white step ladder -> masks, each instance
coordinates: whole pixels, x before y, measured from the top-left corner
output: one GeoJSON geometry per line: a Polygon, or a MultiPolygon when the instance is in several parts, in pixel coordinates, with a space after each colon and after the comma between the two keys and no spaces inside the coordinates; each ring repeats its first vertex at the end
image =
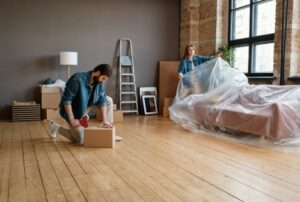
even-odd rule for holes
{"type": "Polygon", "coordinates": [[[133,55],[132,48],[132,43],[130,39],[125,38],[121,38],[119,42],[119,97],[119,106],[120,110],[122,110],[124,114],[136,113],[138,116],[138,103],[136,83],[134,69],[133,55]],[[124,51],[124,48],[126,48],[126,51],[124,51]]]}

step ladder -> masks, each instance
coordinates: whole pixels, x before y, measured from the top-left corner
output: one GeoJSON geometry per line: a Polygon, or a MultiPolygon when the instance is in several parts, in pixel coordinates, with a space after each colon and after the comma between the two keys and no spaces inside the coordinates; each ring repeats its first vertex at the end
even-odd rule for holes
{"type": "Polygon", "coordinates": [[[119,97],[119,106],[120,110],[122,110],[124,114],[130,114],[134,113],[138,115],[138,101],[136,83],[134,69],[133,55],[132,48],[132,43],[130,39],[125,38],[121,38],[119,42],[119,97]]]}

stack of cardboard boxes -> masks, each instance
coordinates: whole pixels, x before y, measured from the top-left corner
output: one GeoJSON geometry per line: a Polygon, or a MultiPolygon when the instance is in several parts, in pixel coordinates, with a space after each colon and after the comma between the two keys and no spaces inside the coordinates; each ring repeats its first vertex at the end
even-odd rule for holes
{"type": "Polygon", "coordinates": [[[172,104],[173,102],[173,98],[166,98],[164,99],[163,112],[163,117],[165,118],[169,118],[169,108],[172,104]]]}
{"type": "MultiPolygon", "coordinates": [[[[123,122],[123,112],[121,110],[117,110],[117,107],[115,103],[113,106],[113,121],[114,123],[118,123],[123,122]]],[[[102,121],[102,115],[100,107],[98,110],[97,108],[96,115],[96,120],[101,121],[102,121]]]]}
{"type": "Polygon", "coordinates": [[[57,120],[61,119],[61,117],[59,113],[59,106],[61,98],[60,88],[56,87],[51,87],[41,86],[41,101],[42,115],[42,119],[45,120],[57,120]]]}
{"type": "Polygon", "coordinates": [[[34,103],[35,104],[25,105],[19,105],[13,104],[12,107],[12,121],[40,121],[41,119],[40,104],[36,104],[34,103]]]}

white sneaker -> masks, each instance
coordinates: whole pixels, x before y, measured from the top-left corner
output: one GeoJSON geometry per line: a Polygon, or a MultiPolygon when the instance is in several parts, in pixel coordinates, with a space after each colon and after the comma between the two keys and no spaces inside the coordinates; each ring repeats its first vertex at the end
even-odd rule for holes
{"type": "Polygon", "coordinates": [[[55,139],[56,138],[59,126],[60,125],[56,124],[53,120],[50,120],[49,123],[49,127],[50,131],[49,136],[51,139],[55,139]]]}
{"type": "Polygon", "coordinates": [[[124,139],[121,137],[116,135],[115,137],[115,141],[122,141],[124,139]]]}

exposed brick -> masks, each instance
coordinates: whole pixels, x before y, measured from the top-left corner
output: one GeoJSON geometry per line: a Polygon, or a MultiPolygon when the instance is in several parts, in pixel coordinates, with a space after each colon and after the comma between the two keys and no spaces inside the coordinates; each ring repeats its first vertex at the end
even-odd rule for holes
{"type": "Polygon", "coordinates": [[[223,45],[227,43],[227,34],[228,30],[226,25],[228,18],[228,9],[228,2],[226,3],[222,0],[181,0],[181,28],[188,23],[190,24],[188,33],[187,30],[181,30],[180,55],[183,56],[184,50],[186,45],[190,43],[195,45],[197,54],[209,55],[215,53],[219,46],[223,45]]]}
{"type": "MultiPolygon", "coordinates": [[[[286,79],[290,76],[300,76],[300,69],[299,65],[300,63],[299,59],[300,53],[300,48],[299,44],[300,40],[300,32],[298,27],[300,27],[300,10],[299,8],[300,4],[299,0],[290,0],[288,5],[287,38],[286,48],[285,69],[285,83],[290,84],[294,83],[286,79]]],[[[274,76],[280,78],[281,59],[280,55],[281,51],[281,41],[282,29],[281,25],[282,21],[282,0],[277,0],[276,11],[276,19],[274,47],[274,76]]],[[[279,78],[272,83],[275,84],[279,84],[279,78]]]]}

